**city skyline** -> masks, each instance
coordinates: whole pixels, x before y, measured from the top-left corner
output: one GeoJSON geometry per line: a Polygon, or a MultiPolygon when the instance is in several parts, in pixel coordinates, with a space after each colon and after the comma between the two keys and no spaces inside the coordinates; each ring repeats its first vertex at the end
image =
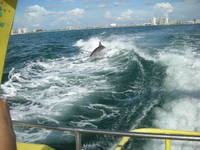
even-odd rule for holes
{"type": "Polygon", "coordinates": [[[162,0],[164,1],[156,0],[151,0],[153,1],[145,0],[138,1],[134,0],[75,0],[36,0],[28,0],[30,1],[19,0],[13,28],[27,28],[28,30],[32,30],[38,28],[47,29],[47,30],[63,28],[74,26],[80,26],[84,27],[91,26],[104,26],[110,24],[116,24],[120,25],[129,24],[142,24],[148,22],[149,18],[156,17],[167,17],[173,20],[181,20],[186,21],[200,18],[200,0],[162,0]]]}

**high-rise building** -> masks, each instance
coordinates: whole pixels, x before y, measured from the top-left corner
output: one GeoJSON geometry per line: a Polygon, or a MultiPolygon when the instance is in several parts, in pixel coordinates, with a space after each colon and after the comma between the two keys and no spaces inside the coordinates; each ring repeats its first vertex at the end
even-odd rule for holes
{"type": "Polygon", "coordinates": [[[27,28],[22,28],[21,31],[22,29],[22,33],[27,33],[27,28]]]}
{"type": "Polygon", "coordinates": [[[161,17],[157,19],[157,24],[160,25],[165,25],[166,23],[166,18],[161,17]]]}
{"type": "Polygon", "coordinates": [[[116,27],[118,25],[115,23],[110,24],[111,27],[116,27]]]}
{"type": "Polygon", "coordinates": [[[167,16],[165,19],[165,24],[169,24],[169,20],[167,16]]]}
{"type": "Polygon", "coordinates": [[[20,28],[22,29],[18,29],[14,32],[17,34],[22,34],[27,33],[27,29],[25,28],[20,28]]]}
{"type": "Polygon", "coordinates": [[[154,25],[165,25],[169,24],[169,20],[168,17],[159,17],[161,18],[152,17],[150,21],[151,23],[149,24],[154,25]]]}
{"type": "Polygon", "coordinates": [[[157,25],[157,18],[153,17],[151,19],[151,24],[153,25],[157,25]]]}
{"type": "Polygon", "coordinates": [[[200,19],[195,19],[193,20],[194,24],[200,24],[200,19]]]}

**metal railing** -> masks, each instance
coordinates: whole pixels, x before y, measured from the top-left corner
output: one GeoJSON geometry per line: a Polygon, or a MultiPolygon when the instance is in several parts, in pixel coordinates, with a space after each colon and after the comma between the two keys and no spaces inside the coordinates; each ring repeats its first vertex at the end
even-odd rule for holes
{"type": "MultiPolygon", "coordinates": [[[[81,134],[97,134],[115,136],[123,136],[123,138],[134,138],[132,137],[139,138],[143,138],[160,139],[164,139],[165,141],[166,146],[165,147],[166,150],[170,150],[171,140],[175,140],[194,141],[200,141],[200,132],[191,132],[174,130],[170,130],[154,129],[146,129],[152,131],[145,131],[145,129],[137,129],[134,133],[134,129],[132,132],[112,131],[104,130],[91,129],[73,128],[56,127],[39,125],[35,125],[21,122],[16,121],[12,121],[15,126],[27,127],[44,129],[51,130],[64,131],[71,132],[75,134],[76,148],[76,150],[81,150],[81,134]],[[171,134],[166,134],[167,131],[173,131],[172,133],[168,132],[171,134]],[[158,132],[158,130],[162,131],[163,132],[158,132]],[[180,134],[177,133],[181,132],[180,133],[180,134]]],[[[127,139],[126,142],[123,142],[125,143],[119,146],[122,147],[129,141],[127,139]]],[[[115,149],[117,150],[117,146],[115,149]]]]}

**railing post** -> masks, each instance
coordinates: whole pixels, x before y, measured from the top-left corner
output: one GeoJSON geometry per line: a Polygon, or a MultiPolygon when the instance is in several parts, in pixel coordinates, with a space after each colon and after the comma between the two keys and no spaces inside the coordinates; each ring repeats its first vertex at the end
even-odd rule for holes
{"type": "Polygon", "coordinates": [[[76,150],[81,150],[81,136],[79,132],[75,132],[75,136],[76,146],[76,150]]]}
{"type": "Polygon", "coordinates": [[[165,141],[165,150],[171,150],[171,140],[167,139],[165,141]]]}

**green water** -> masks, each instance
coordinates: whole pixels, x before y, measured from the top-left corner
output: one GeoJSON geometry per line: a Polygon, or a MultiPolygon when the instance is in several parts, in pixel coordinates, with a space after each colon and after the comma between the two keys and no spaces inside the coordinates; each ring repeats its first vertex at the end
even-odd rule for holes
{"type": "MultiPolygon", "coordinates": [[[[150,127],[195,131],[199,131],[200,99],[200,61],[199,57],[200,45],[200,25],[183,25],[181,26],[154,26],[89,30],[55,32],[19,35],[12,36],[10,41],[9,46],[1,93],[9,102],[13,119],[30,123],[55,126],[95,129],[117,130],[128,131],[135,128],[150,127]],[[89,57],[90,53],[97,47],[100,40],[106,48],[104,51],[105,55],[101,58],[95,59],[89,57]]],[[[59,150],[74,149],[75,144],[73,135],[69,133],[23,128],[16,127],[17,140],[22,142],[41,143],[47,144],[59,150]]],[[[103,150],[112,149],[121,138],[115,137],[88,135],[82,135],[82,148],[88,150],[103,150]]],[[[139,150],[148,149],[156,149],[163,146],[161,142],[155,146],[155,142],[143,140],[135,139],[129,141],[124,148],[128,150],[135,149],[139,150]]],[[[198,145],[194,146],[182,144],[176,144],[176,149],[193,149],[198,148],[198,145]]]]}

